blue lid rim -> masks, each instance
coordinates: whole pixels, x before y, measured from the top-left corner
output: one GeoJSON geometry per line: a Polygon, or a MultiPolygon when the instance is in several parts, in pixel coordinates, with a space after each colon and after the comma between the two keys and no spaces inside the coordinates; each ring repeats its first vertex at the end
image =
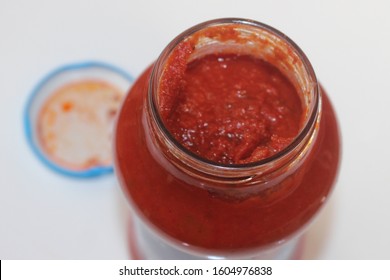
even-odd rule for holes
{"type": "Polygon", "coordinates": [[[47,167],[63,175],[81,178],[90,178],[112,173],[114,170],[113,166],[98,166],[86,170],[78,171],[67,169],[56,164],[47,158],[41,150],[33,141],[33,125],[29,116],[30,109],[35,98],[43,86],[51,79],[61,73],[66,71],[86,68],[97,67],[104,68],[117,73],[125,78],[131,83],[134,81],[133,77],[123,70],[113,65],[104,62],[96,61],[87,61],[83,62],[68,64],[55,69],[45,75],[43,79],[33,88],[25,106],[23,113],[23,125],[27,141],[33,152],[47,167]]]}

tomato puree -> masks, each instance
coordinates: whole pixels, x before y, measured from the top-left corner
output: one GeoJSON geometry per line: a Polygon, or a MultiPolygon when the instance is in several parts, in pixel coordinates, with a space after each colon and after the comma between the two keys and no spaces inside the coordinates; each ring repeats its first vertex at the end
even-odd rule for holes
{"type": "MultiPolygon", "coordinates": [[[[300,99],[294,87],[289,81],[277,68],[266,62],[248,55],[222,54],[212,54],[195,60],[188,64],[181,81],[177,87],[161,85],[165,90],[161,93],[172,97],[169,106],[164,103],[164,120],[167,127],[179,143],[192,152],[208,160],[224,164],[239,164],[257,161],[273,155],[287,146],[298,133],[300,127],[302,112],[302,107],[300,99]]],[[[177,71],[167,70],[162,81],[172,81],[171,75],[175,75],[177,71]]]]}
{"type": "MultiPolygon", "coordinates": [[[[339,160],[339,135],[335,114],[325,92],[320,91],[319,113],[321,117],[315,125],[316,137],[306,137],[309,148],[304,157],[293,158],[293,168],[274,166],[280,172],[273,182],[261,172],[254,174],[263,180],[241,184],[209,180],[203,173],[187,173],[187,166],[176,153],[178,145],[189,153],[208,161],[207,165],[225,170],[240,170],[244,168],[241,164],[252,163],[274,155],[288,146],[303,128],[307,106],[292,83],[275,65],[272,59],[235,51],[207,52],[195,57],[193,53],[195,46],[190,39],[175,47],[162,65],[157,62],[156,73],[150,67],[138,79],[125,99],[118,117],[115,142],[116,168],[121,185],[140,217],[160,233],[183,246],[226,252],[235,252],[280,244],[301,230],[309,222],[326,200],[331,190],[337,173],[339,160]],[[245,197],[225,197],[208,188],[209,184],[225,193],[245,189],[257,189],[245,197]],[[157,89],[150,87],[157,84],[157,89]]],[[[230,42],[238,36],[235,25],[231,28],[218,26],[203,36],[230,42]]],[[[281,55],[275,48],[276,55],[273,59],[288,60],[281,55]]],[[[286,71],[294,71],[290,65],[286,71]]],[[[287,49],[284,56],[291,55],[287,49]]],[[[256,36],[255,40],[264,40],[256,36]]]]}
{"type": "Polygon", "coordinates": [[[142,122],[142,115],[150,74],[148,69],[133,86],[131,91],[125,100],[118,119],[116,135],[116,147],[117,173],[122,186],[130,199],[142,215],[152,224],[164,233],[181,242],[197,247],[221,250],[233,250],[265,246],[284,239],[299,229],[310,220],[324,202],[330,191],[335,179],[338,167],[339,153],[339,137],[336,119],[331,105],[325,93],[323,93],[323,114],[316,142],[309,157],[300,169],[299,176],[290,176],[287,183],[296,185],[295,189],[281,188],[245,200],[233,201],[224,200],[204,189],[192,186],[169,173],[155,158],[147,147],[145,134],[142,122]]]}

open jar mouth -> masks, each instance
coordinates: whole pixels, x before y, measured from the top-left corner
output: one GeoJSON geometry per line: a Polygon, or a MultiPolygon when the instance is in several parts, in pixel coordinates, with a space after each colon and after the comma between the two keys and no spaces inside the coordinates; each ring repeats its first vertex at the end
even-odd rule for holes
{"type": "Polygon", "coordinates": [[[223,18],[209,21],[199,24],[183,32],[170,42],[161,54],[154,65],[149,83],[148,94],[148,103],[152,117],[155,122],[156,128],[163,137],[159,138],[176,158],[207,173],[212,173],[222,171],[225,177],[236,177],[238,173],[243,176],[242,171],[250,172],[256,169],[274,164],[278,161],[288,158],[294,150],[302,150],[310,140],[312,134],[320,115],[320,104],[321,100],[319,86],[313,69],[305,54],[294,42],[281,32],[265,24],[251,20],[236,18],[223,18]],[[241,164],[227,164],[215,162],[202,157],[185,148],[170,132],[165,125],[159,110],[159,82],[164,70],[165,64],[181,42],[190,42],[193,47],[193,51],[188,57],[187,63],[195,59],[215,52],[217,47],[219,52],[246,54],[260,58],[278,68],[290,81],[296,89],[301,99],[303,107],[303,121],[299,132],[292,142],[279,152],[260,160],[241,164]],[[221,33],[234,31],[238,37],[226,40],[221,33]]]}

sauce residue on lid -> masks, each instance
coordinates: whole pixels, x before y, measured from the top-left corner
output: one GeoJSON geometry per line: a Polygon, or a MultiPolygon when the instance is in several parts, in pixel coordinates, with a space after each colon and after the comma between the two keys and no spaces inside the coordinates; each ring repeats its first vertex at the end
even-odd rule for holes
{"type": "Polygon", "coordinates": [[[108,166],[112,164],[112,155],[111,142],[113,125],[115,117],[124,96],[124,93],[114,86],[104,81],[91,79],[76,81],[65,85],[54,91],[52,95],[45,101],[39,113],[37,126],[38,136],[41,148],[54,163],[66,168],[73,170],[84,170],[100,166],[108,166]]]}

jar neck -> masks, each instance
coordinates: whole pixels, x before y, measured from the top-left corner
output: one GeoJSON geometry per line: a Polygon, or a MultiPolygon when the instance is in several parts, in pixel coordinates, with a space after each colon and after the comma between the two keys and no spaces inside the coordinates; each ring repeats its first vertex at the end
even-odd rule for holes
{"type": "Polygon", "coordinates": [[[321,96],[315,74],[310,63],[299,47],[282,33],[264,24],[248,20],[228,18],[210,21],[195,26],[176,37],[164,50],[156,62],[152,71],[149,83],[147,101],[144,110],[144,128],[153,136],[149,139],[148,147],[164,167],[171,168],[170,172],[182,175],[194,180],[194,185],[201,180],[201,184],[218,188],[233,184],[242,187],[262,184],[273,180],[278,181],[298,168],[311,149],[318,131],[321,114],[321,96]],[[284,149],[272,156],[259,161],[246,164],[221,164],[209,161],[187,150],[174,138],[164,124],[159,107],[161,86],[161,80],[166,70],[174,64],[179,70],[170,82],[174,83],[180,80],[187,64],[193,60],[215,52],[222,53],[248,55],[264,60],[277,68],[287,77],[297,90],[303,105],[303,123],[299,133],[291,143],[284,149]]]}

